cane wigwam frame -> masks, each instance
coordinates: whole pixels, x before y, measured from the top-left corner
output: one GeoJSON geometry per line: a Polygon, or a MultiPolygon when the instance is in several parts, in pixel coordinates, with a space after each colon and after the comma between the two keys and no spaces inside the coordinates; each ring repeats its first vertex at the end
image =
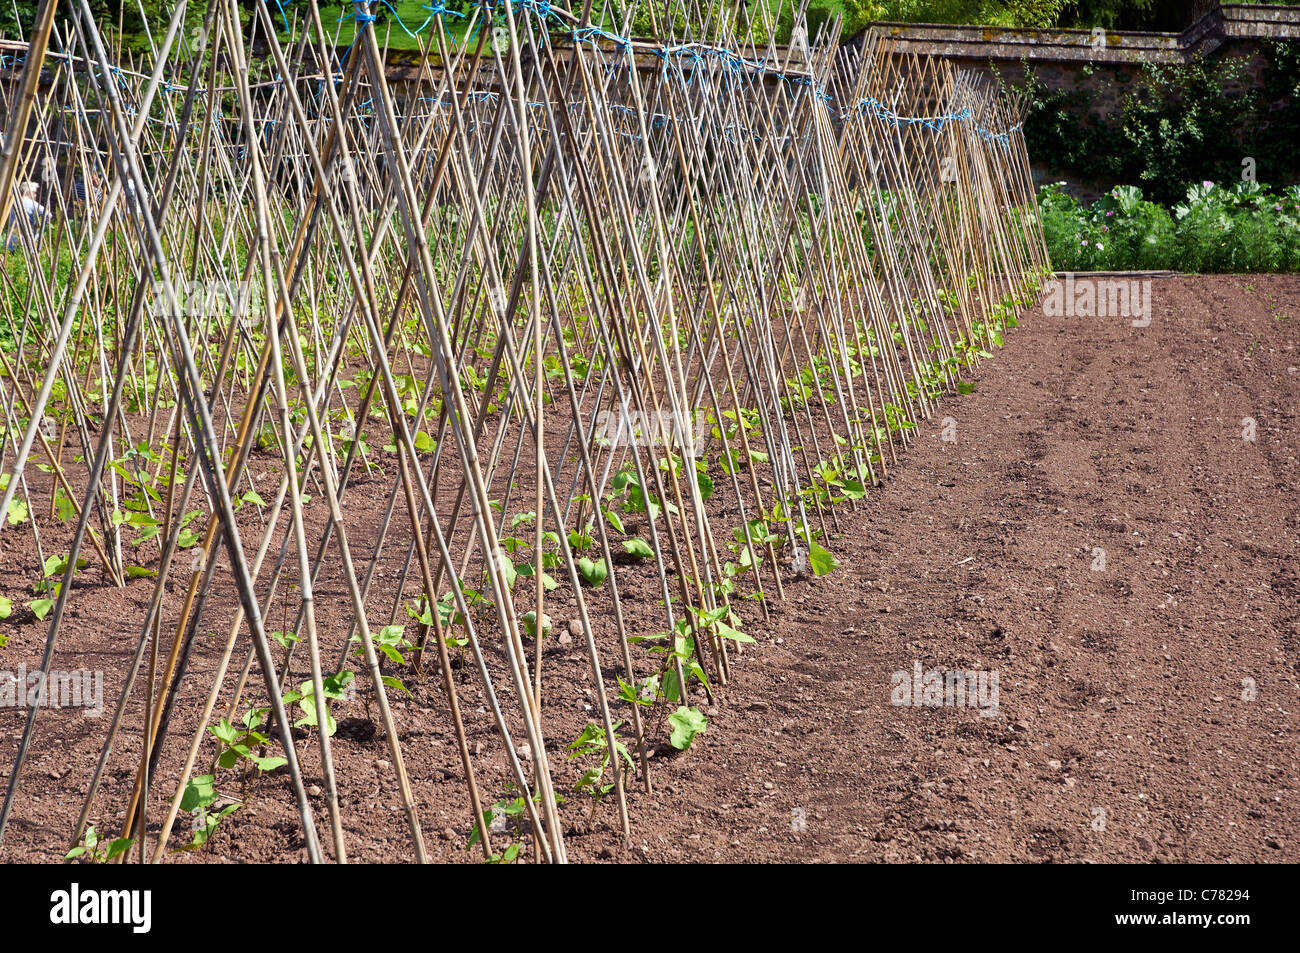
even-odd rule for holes
{"type": "MultiPolygon", "coordinates": [[[[462,825],[485,858],[565,861],[566,796],[610,797],[624,839],[635,825],[628,795],[651,786],[656,746],[685,747],[711,704],[725,711],[729,670],[793,578],[833,571],[835,538],[908,446],[913,427],[997,345],[1048,269],[1020,127],[1021,104],[946,63],[898,55],[872,33],[842,46],[837,21],[789,47],[775,47],[770,12],[687,5],[652,18],[660,40],[628,38],[626,25],[530,0],[473,6],[453,35],[439,6],[417,34],[430,55],[397,82],[373,8],[355,4],[355,42],[344,50],[316,2],[258,4],[250,22],[232,0],[205,0],[201,27],[187,33],[184,0],[144,64],[111,46],[85,4],[44,0],[33,35],[11,44],[1,190],[12,224],[0,380],[4,533],[30,533],[47,577],[26,609],[8,572],[3,593],[47,626],[42,671],[52,671],[79,584],[149,588],[103,733],[70,848],[93,821],[117,838],[122,858],[159,861],[188,839],[173,830],[184,804],[202,817],[196,847],[213,831],[232,771],[285,774],[309,860],[347,859],[349,806],[338,797],[333,706],[374,721],[414,859],[425,860],[428,814],[403,760],[415,744],[402,725],[433,718],[451,735],[465,796],[462,825]],[[132,783],[109,796],[101,782],[129,732],[132,783]],[[30,179],[41,181],[50,216],[9,213],[30,179]],[[561,666],[551,647],[572,642],[582,667],[561,666]],[[520,819],[512,837],[484,823],[503,813],[520,819]]],[[[41,714],[28,710],[0,815],[2,839],[41,714]]]]}

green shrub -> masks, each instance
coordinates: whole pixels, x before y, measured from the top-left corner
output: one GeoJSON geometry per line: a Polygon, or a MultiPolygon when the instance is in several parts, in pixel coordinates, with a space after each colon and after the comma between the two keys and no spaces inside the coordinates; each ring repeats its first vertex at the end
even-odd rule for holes
{"type": "Polygon", "coordinates": [[[1140,189],[1120,185],[1086,209],[1057,184],[1043,187],[1039,196],[1040,215],[1052,264],[1057,271],[1140,270],[1172,269],[1187,272],[1300,272],[1300,187],[1292,186],[1280,194],[1255,182],[1240,182],[1226,188],[1207,181],[1189,187],[1184,201],[1169,210],[1144,198],[1140,189]]]}
{"type": "Polygon", "coordinates": [[[1142,186],[1147,196],[1168,205],[1178,201],[1189,185],[1208,179],[1226,181],[1243,175],[1243,160],[1250,159],[1260,174],[1278,183],[1300,180],[1300,153],[1293,146],[1300,134],[1300,40],[1273,40],[1260,44],[1264,75],[1260,87],[1251,85],[1247,72],[1248,59],[1242,56],[1196,57],[1187,63],[1147,64],[1135,75],[1112,74],[1086,64],[1078,72],[1076,89],[1054,89],[1042,81],[1026,63],[1019,83],[1004,83],[1025,95],[1028,107],[1024,130],[1029,155],[1056,173],[1086,181],[1129,182],[1142,186]],[[1118,100],[1119,110],[1107,109],[1104,104],[1118,100]]]}

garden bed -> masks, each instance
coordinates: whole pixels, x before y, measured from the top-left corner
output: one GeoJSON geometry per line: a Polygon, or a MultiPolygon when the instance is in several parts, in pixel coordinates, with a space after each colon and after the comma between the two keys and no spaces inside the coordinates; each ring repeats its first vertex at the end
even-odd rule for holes
{"type": "MultiPolygon", "coordinates": [[[[944,398],[934,419],[918,423],[919,439],[857,513],[842,512],[841,571],[787,583],[787,603],[776,603],[709,713],[709,728],[686,753],[656,750],[655,793],[630,792],[633,845],[619,848],[613,802],[595,811],[567,790],[562,746],[586,720],[585,657],[558,642],[543,662],[551,690],[544,713],[571,860],[1297,861],[1300,839],[1295,800],[1300,583],[1294,568],[1300,533],[1300,474],[1295,409],[1300,401],[1300,277],[1224,276],[1156,280],[1152,324],[1140,329],[1121,319],[1028,316],[1009,336],[1010,349],[979,368],[973,393],[944,398]],[[999,713],[890,705],[891,676],[914,665],[1000,672],[999,713]],[[1245,417],[1257,421],[1256,440],[1241,439],[1245,417]],[[956,442],[942,440],[945,416],[956,423],[956,442]],[[1098,547],[1106,550],[1106,570],[1093,571],[1098,547]]],[[[57,861],[75,820],[104,728],[76,711],[44,712],[6,844],[7,859],[57,861]]],[[[427,678],[394,706],[432,859],[472,861],[459,762],[437,679],[427,678]]],[[[359,862],[412,860],[384,743],[357,704],[355,714],[343,708],[334,748],[350,856],[359,862]]],[[[172,860],[295,861],[305,858],[286,780],[274,773],[257,781],[252,802],[218,830],[202,853],[169,855],[172,860]]],[[[59,656],[104,669],[108,702],[136,635],[118,621],[140,618],[148,584],[136,589],[81,587],[59,656]]],[[[485,794],[507,778],[497,736],[469,679],[461,699],[485,794]]],[[[18,615],[7,622],[6,666],[37,663],[45,626],[18,615]]],[[[658,627],[657,586],[631,582],[625,608],[632,628],[658,627]]],[[[174,763],[203,699],[184,697],[163,763],[174,763]]],[[[24,711],[0,710],[0,763],[11,763],[24,711]]],[[[125,726],[114,763],[128,766],[139,749],[138,711],[125,726]]],[[[27,571],[24,536],[0,535],[0,561],[27,571]]],[[[356,486],[350,508],[382,507],[377,484],[356,486]]],[[[195,669],[210,670],[217,650],[209,637],[196,647],[195,669]]],[[[321,785],[310,740],[303,761],[309,784],[321,785]]],[[[118,772],[110,789],[129,789],[132,777],[118,772]]],[[[213,607],[205,632],[227,611],[213,607]]],[[[233,591],[212,598],[233,607],[233,591]]]]}

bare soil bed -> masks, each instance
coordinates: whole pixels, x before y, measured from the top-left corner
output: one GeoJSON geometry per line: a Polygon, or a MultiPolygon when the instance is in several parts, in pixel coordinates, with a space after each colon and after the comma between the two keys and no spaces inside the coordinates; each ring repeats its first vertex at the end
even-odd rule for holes
{"type": "MultiPolygon", "coordinates": [[[[826,577],[795,579],[767,622],[747,626],[760,643],[732,659],[732,678],[709,711],[709,727],[686,754],[656,750],[653,793],[631,792],[632,844],[620,845],[612,799],[593,815],[570,793],[561,811],[571,861],[1161,861],[1299,861],[1300,581],[1300,437],[1300,277],[1218,276],[1155,279],[1151,325],[1134,328],[1127,319],[1029,316],[975,377],[975,393],[945,398],[933,420],[919,422],[912,448],[829,543],[844,568],[826,577]],[[962,707],[892,706],[893,675],[923,669],[998,672],[997,716],[962,707]]],[[[72,711],[44,711],[0,860],[50,862],[62,857],[107,725],[72,711]]],[[[439,861],[469,861],[467,799],[439,680],[433,671],[395,708],[430,855],[439,861]]],[[[351,861],[404,861],[413,856],[397,806],[387,744],[367,720],[342,715],[335,751],[351,861]]],[[[151,590],[146,579],[122,591],[90,585],[74,601],[56,666],[104,669],[106,702],[113,704],[151,590]]],[[[231,816],[201,853],[170,856],[182,861],[300,861],[306,856],[283,772],[260,780],[249,805],[231,816]]],[[[572,685],[546,709],[551,764],[564,766],[563,747],[589,717],[584,657],[557,642],[545,658],[547,682],[572,685]]],[[[506,774],[498,737],[471,680],[460,695],[486,798],[499,797],[506,774]]],[[[138,710],[117,746],[95,820],[112,829],[130,787],[140,739],[138,710]]],[[[6,621],[0,669],[37,666],[46,628],[25,611],[6,621]]],[[[36,569],[29,538],[0,535],[0,567],[25,579],[36,569]]],[[[183,700],[163,763],[179,764],[203,698],[183,700]]],[[[8,775],[26,712],[0,709],[0,779],[8,775]]],[[[656,585],[629,584],[630,618],[654,631],[656,585]]],[[[222,634],[196,647],[194,670],[210,670],[224,635],[218,617],[204,627],[222,634]]],[[[384,507],[384,490],[357,486],[350,505],[384,507]]],[[[162,814],[164,778],[150,800],[151,829],[162,814]]],[[[320,784],[319,765],[308,750],[303,761],[309,784],[320,784]]],[[[318,823],[326,830],[324,802],[316,797],[318,823]]]]}

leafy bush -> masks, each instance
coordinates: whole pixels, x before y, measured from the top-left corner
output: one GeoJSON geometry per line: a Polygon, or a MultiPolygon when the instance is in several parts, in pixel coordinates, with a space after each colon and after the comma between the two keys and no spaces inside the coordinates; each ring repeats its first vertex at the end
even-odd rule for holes
{"type": "Polygon", "coordinates": [[[1173,214],[1181,240],[1179,244],[1179,269],[1187,271],[1243,272],[1300,271],[1300,187],[1292,186],[1280,197],[1254,182],[1240,182],[1228,190],[1206,182],[1189,188],[1185,202],[1174,207],[1173,214]]]}
{"type": "Polygon", "coordinates": [[[1243,160],[1250,157],[1261,174],[1278,183],[1300,180],[1300,154],[1292,147],[1300,133],[1300,40],[1275,40],[1260,44],[1263,70],[1260,86],[1250,84],[1247,58],[1241,56],[1197,57],[1185,63],[1145,64],[1135,76],[1102,74],[1091,64],[1080,68],[1075,89],[1052,89],[1025,64],[1022,80],[1013,85],[1029,102],[1024,134],[1030,155],[1054,171],[1083,179],[1140,184],[1149,197],[1169,205],[1179,200],[1189,185],[1207,179],[1226,180],[1243,175],[1243,160]],[[1105,108],[1113,100],[1119,100],[1119,110],[1105,108]]]}
{"type": "Polygon", "coordinates": [[[1188,183],[1211,177],[1239,177],[1249,135],[1241,126],[1241,117],[1259,111],[1259,93],[1245,81],[1246,60],[1238,56],[1208,60],[1198,57],[1187,63],[1146,64],[1136,89],[1124,96],[1119,151],[1123,157],[1120,172],[1132,174],[1160,201],[1174,202],[1188,183]]]}
{"type": "Polygon", "coordinates": [[[1121,185],[1086,208],[1056,185],[1045,186],[1040,192],[1039,205],[1046,240],[1053,267],[1061,271],[1173,269],[1188,272],[1300,272],[1300,187],[1291,186],[1280,195],[1255,182],[1241,182],[1226,188],[1207,181],[1189,187],[1184,201],[1169,210],[1144,198],[1140,189],[1121,185]]]}

